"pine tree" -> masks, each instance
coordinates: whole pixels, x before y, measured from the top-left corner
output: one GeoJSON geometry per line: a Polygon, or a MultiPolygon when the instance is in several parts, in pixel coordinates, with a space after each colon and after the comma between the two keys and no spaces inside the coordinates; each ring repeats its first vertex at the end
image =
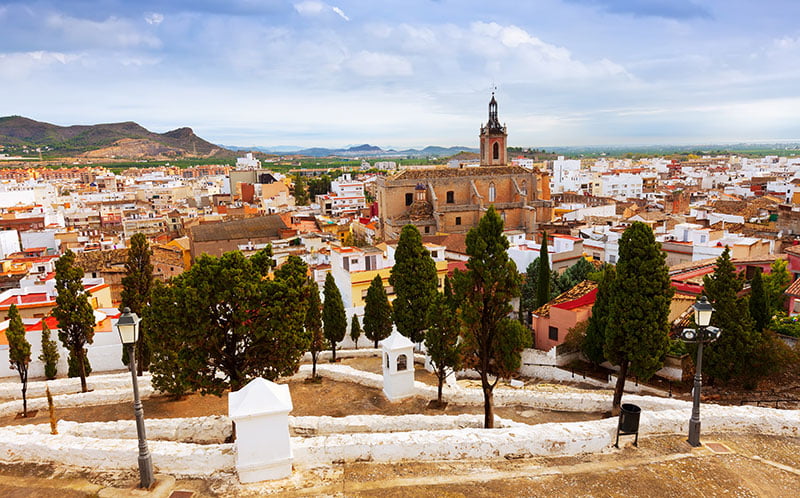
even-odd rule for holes
{"type": "Polygon", "coordinates": [[[332,355],[331,362],[335,362],[336,358],[336,344],[344,339],[347,327],[346,316],[343,303],[339,289],[336,285],[332,274],[328,273],[326,277],[324,288],[324,300],[322,313],[323,327],[325,337],[331,348],[332,355]]]}
{"type": "Polygon", "coordinates": [[[563,274],[563,282],[561,286],[561,291],[564,292],[571,289],[588,278],[589,274],[594,270],[594,266],[583,257],[579,257],[577,262],[568,268],[563,274]]]}
{"type": "Polygon", "coordinates": [[[305,318],[304,325],[309,341],[309,349],[312,359],[312,380],[317,378],[316,369],[319,353],[326,348],[326,342],[322,330],[321,309],[322,305],[317,284],[310,280],[308,285],[313,289],[309,296],[309,302],[305,318]]]}
{"type": "MultiPolygon", "coordinates": [[[[138,233],[131,237],[127,261],[125,265],[126,274],[122,279],[122,286],[120,310],[128,308],[139,316],[143,316],[144,309],[149,303],[150,292],[153,282],[153,266],[150,261],[151,255],[151,250],[144,234],[138,233]]],[[[137,374],[141,376],[143,371],[148,369],[150,358],[149,349],[146,337],[147,331],[145,325],[140,323],[139,336],[135,348],[137,374]]],[[[123,362],[128,365],[127,350],[123,345],[123,362]]]]}
{"type": "Polygon", "coordinates": [[[49,380],[55,379],[57,374],[57,364],[60,357],[56,342],[51,337],[51,332],[46,322],[46,318],[43,318],[41,324],[42,324],[41,347],[42,352],[38,358],[44,363],[44,369],[45,377],[49,380]]]}
{"type": "Polygon", "coordinates": [[[354,344],[356,349],[358,349],[358,340],[360,337],[362,332],[360,324],[357,315],[353,314],[351,321],[350,333],[350,337],[354,344]]]}
{"type": "Polygon", "coordinates": [[[649,226],[640,222],[634,222],[622,235],[619,245],[619,255],[610,303],[609,319],[606,324],[604,355],[611,363],[620,367],[612,405],[612,413],[618,413],[626,379],[629,373],[647,381],[662,365],[669,347],[669,307],[674,292],[665,262],[666,257],[649,226]]]}
{"type": "Polygon", "coordinates": [[[373,279],[368,289],[365,301],[365,311],[363,321],[363,329],[365,337],[374,343],[374,347],[378,348],[378,342],[386,338],[391,334],[392,328],[392,309],[382,282],[380,275],[376,275],[373,279]]]}
{"type": "Polygon", "coordinates": [[[538,276],[537,277],[537,288],[535,309],[549,302],[551,298],[551,271],[550,267],[547,240],[547,234],[545,230],[542,235],[542,241],[540,250],[538,276]]]}
{"type": "Polygon", "coordinates": [[[308,348],[308,338],[303,326],[307,310],[307,287],[296,283],[306,281],[307,267],[289,262],[275,272],[275,279],[270,279],[260,270],[268,270],[268,265],[258,265],[244,257],[240,251],[232,251],[218,258],[206,255],[200,256],[190,270],[174,278],[166,285],[156,285],[151,294],[152,305],[147,308],[146,318],[152,339],[153,361],[151,367],[154,385],[178,395],[188,390],[198,390],[202,393],[220,395],[227,389],[238,390],[253,378],[262,377],[271,380],[296,372],[302,355],[308,348]]]}
{"type": "Polygon", "coordinates": [[[589,361],[598,365],[607,359],[604,354],[605,340],[605,333],[608,323],[612,319],[610,307],[616,273],[614,266],[609,265],[602,271],[596,297],[588,322],[586,334],[581,347],[582,351],[589,361]]]}
{"type": "Polygon", "coordinates": [[[717,258],[714,274],[704,276],[704,292],[714,308],[710,323],[722,330],[719,339],[704,349],[703,362],[703,372],[709,375],[710,381],[719,380],[723,382],[758,374],[752,371],[752,361],[757,345],[757,337],[754,331],[754,323],[750,314],[747,298],[738,296],[744,285],[743,275],[737,273],[730,257],[730,250],[726,247],[722,255],[717,258]]]}
{"type": "Polygon", "coordinates": [[[769,306],[763,283],[761,270],[759,268],[755,273],[751,281],[749,305],[751,317],[753,318],[755,327],[757,331],[762,332],[769,324],[771,320],[769,306]]]}
{"type": "Polygon", "coordinates": [[[530,324],[530,313],[537,308],[536,304],[538,284],[539,258],[537,257],[528,265],[523,282],[521,286],[520,303],[520,310],[524,317],[524,324],[530,324]]]}
{"type": "Polygon", "coordinates": [[[443,385],[449,370],[454,371],[459,370],[461,366],[461,350],[459,340],[461,328],[456,307],[452,305],[454,300],[449,278],[445,278],[444,293],[437,293],[429,310],[429,326],[425,336],[426,349],[438,381],[438,395],[437,400],[438,406],[442,406],[442,397],[443,385]]]}
{"type": "Polygon", "coordinates": [[[437,290],[438,280],[436,266],[428,251],[422,244],[421,235],[414,225],[405,225],[402,230],[395,254],[395,263],[390,272],[389,283],[394,288],[395,296],[393,303],[393,319],[398,331],[415,343],[422,343],[424,332],[427,326],[428,309],[437,290]]]}
{"type": "Polygon", "coordinates": [[[83,393],[88,391],[86,382],[88,359],[84,345],[93,343],[95,322],[93,310],[90,304],[82,283],[83,271],[74,265],[75,255],[71,250],[67,250],[57,261],[55,265],[56,272],[56,305],[52,312],[53,316],[58,320],[59,328],[59,339],[69,352],[68,360],[71,359],[75,372],[81,379],[81,387],[83,393]]]}
{"type": "Polygon", "coordinates": [[[31,359],[31,345],[27,340],[25,334],[25,328],[17,308],[15,304],[11,304],[9,311],[9,324],[6,334],[9,350],[9,362],[12,369],[17,370],[22,386],[23,408],[23,417],[27,417],[27,396],[28,370],[31,359]]]}
{"type": "Polygon", "coordinates": [[[512,309],[511,300],[519,295],[520,277],[514,263],[507,255],[508,241],[503,232],[503,221],[492,205],[478,224],[470,230],[466,237],[466,248],[468,256],[467,271],[456,273],[454,288],[461,304],[461,319],[464,325],[462,348],[465,366],[476,370],[480,376],[484,396],[485,428],[492,428],[494,423],[493,390],[501,377],[509,377],[520,367],[522,350],[530,344],[530,331],[508,316],[512,309]]]}
{"type": "Polygon", "coordinates": [[[295,203],[299,206],[304,206],[308,205],[309,201],[309,195],[307,189],[306,183],[302,175],[294,175],[293,195],[295,199],[295,203]]]}

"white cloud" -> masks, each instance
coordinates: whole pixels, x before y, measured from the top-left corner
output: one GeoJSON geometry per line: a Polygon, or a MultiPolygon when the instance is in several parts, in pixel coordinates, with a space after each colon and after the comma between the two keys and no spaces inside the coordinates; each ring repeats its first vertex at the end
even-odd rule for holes
{"type": "Polygon", "coordinates": [[[145,15],[145,20],[148,24],[153,25],[158,25],[162,23],[164,19],[164,15],[156,12],[152,12],[145,15]]]}
{"type": "Polygon", "coordinates": [[[95,21],[56,14],[52,14],[45,19],[45,26],[51,30],[58,32],[69,42],[92,47],[108,47],[127,48],[136,47],[157,48],[161,46],[160,40],[152,34],[141,32],[128,20],[114,17],[110,17],[103,21],[95,21]]]}
{"type": "Polygon", "coordinates": [[[333,12],[346,21],[350,21],[350,19],[341,8],[329,5],[323,2],[312,0],[305,0],[307,1],[300,2],[293,5],[296,11],[303,16],[316,16],[321,15],[327,12],[333,12]]]}
{"type": "Polygon", "coordinates": [[[361,51],[356,54],[346,62],[346,67],[361,76],[373,77],[408,76],[413,74],[413,68],[410,61],[402,57],[389,54],[365,51],[361,51]]]}
{"type": "Polygon", "coordinates": [[[339,7],[333,6],[332,8],[331,6],[331,10],[337,14],[343,19],[346,21],[350,21],[350,19],[339,7]]]}
{"type": "Polygon", "coordinates": [[[33,51],[29,52],[0,53],[0,77],[18,80],[27,77],[33,72],[40,69],[45,69],[55,64],[66,65],[79,60],[83,56],[76,54],[69,54],[60,52],[40,51],[33,51]]]}

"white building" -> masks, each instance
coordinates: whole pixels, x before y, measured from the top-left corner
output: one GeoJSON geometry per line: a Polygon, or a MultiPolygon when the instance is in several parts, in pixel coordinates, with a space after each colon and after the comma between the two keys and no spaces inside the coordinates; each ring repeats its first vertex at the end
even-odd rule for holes
{"type": "Polygon", "coordinates": [[[581,165],[580,160],[566,160],[563,156],[559,156],[557,160],[553,161],[553,173],[551,181],[551,193],[576,192],[580,189],[581,182],[580,167],[581,165]]]}
{"type": "Polygon", "coordinates": [[[246,153],[245,157],[237,158],[236,165],[236,169],[240,170],[253,169],[261,169],[261,161],[255,158],[252,153],[246,153]]]}
{"type": "Polygon", "coordinates": [[[345,174],[331,182],[331,193],[316,196],[316,201],[324,215],[339,216],[351,214],[356,214],[362,209],[366,207],[366,200],[364,192],[364,182],[357,181],[352,179],[350,174],[345,174]]]}
{"type": "Polygon", "coordinates": [[[643,192],[643,183],[642,178],[639,174],[625,173],[617,173],[615,174],[606,174],[601,177],[601,195],[605,197],[611,197],[623,199],[641,197],[643,192]]]}

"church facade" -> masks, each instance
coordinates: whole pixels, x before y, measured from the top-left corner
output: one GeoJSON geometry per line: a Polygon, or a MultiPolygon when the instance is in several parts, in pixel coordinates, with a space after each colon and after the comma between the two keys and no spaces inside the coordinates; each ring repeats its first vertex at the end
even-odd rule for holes
{"type": "Polygon", "coordinates": [[[407,169],[392,176],[378,178],[377,184],[379,213],[383,238],[389,240],[398,238],[403,226],[413,223],[422,234],[453,233],[465,233],[476,224],[491,204],[504,220],[506,230],[519,230],[529,234],[537,230],[539,224],[549,222],[552,214],[548,175],[538,170],[509,165],[507,157],[507,128],[498,121],[497,103],[493,95],[489,105],[489,120],[480,130],[480,166],[443,167],[420,169],[407,169]]]}

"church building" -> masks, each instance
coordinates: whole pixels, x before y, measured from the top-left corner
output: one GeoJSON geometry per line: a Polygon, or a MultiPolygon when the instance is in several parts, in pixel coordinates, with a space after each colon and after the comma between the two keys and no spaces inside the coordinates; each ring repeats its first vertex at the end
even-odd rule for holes
{"type": "Polygon", "coordinates": [[[506,230],[519,230],[529,233],[535,232],[539,224],[551,221],[552,210],[547,173],[508,164],[507,151],[507,128],[498,120],[498,106],[493,93],[489,106],[489,120],[480,130],[480,166],[471,166],[407,169],[392,176],[380,177],[377,181],[379,213],[383,238],[389,240],[398,238],[403,226],[413,223],[422,234],[465,233],[476,224],[491,204],[504,220],[506,230]]]}

